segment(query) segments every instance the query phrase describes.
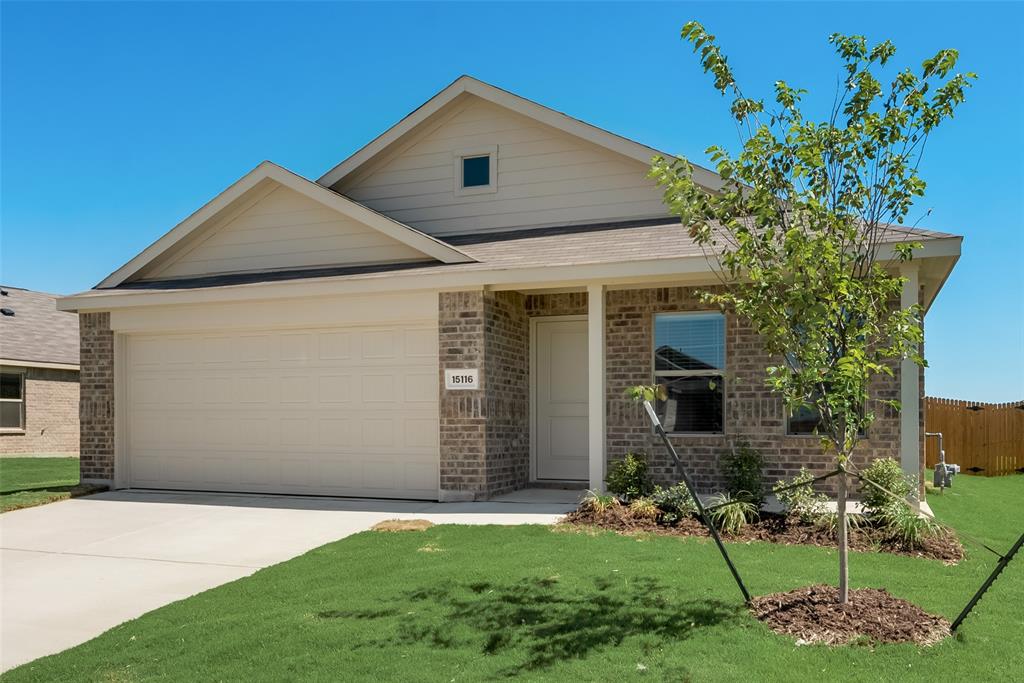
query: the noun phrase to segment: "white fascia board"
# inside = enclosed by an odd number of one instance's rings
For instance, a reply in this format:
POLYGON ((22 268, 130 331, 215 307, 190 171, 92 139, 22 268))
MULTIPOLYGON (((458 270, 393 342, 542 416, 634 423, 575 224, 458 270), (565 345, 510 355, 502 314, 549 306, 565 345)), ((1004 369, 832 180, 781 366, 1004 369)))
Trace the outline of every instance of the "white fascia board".
MULTIPOLYGON (((469 76, 462 76, 379 136, 318 179, 317 183, 330 187, 344 179, 400 138, 462 94, 468 93, 592 143, 646 164, 656 155, 672 160, 674 156, 610 132, 469 76)), ((723 187, 723 182, 718 174, 699 166, 693 165, 694 180, 703 187, 717 191, 723 187)))
MULTIPOLYGON (((646 282, 662 284, 671 281, 712 284, 718 282, 714 266, 703 254, 667 259, 554 266, 535 266, 494 269, 465 269, 446 272, 442 269, 429 273, 396 272, 368 277, 339 276, 244 284, 207 288, 150 291, 130 290, 91 290, 56 300, 61 311, 102 311, 136 306, 169 305, 272 299, 284 299, 347 294, 406 291, 423 289, 440 290, 487 287, 497 290, 562 287, 599 282, 610 285, 634 285, 646 282)), ((959 253, 960 237, 927 240, 915 256, 915 260, 932 257, 945 257, 959 253)), ((890 248, 882 250, 880 257, 887 258, 890 248)))
POLYGON ((268 179, 310 198, 444 263, 461 263, 474 261, 468 255, 432 237, 392 219, 269 161, 264 161, 257 166, 97 285, 100 289, 116 287, 157 259, 172 247, 215 218, 220 211, 264 181, 268 179))
POLYGON ((81 367, 77 364, 50 362, 34 361, 0 358, 0 366, 7 368, 17 367, 26 368, 52 369, 78 371, 81 367))

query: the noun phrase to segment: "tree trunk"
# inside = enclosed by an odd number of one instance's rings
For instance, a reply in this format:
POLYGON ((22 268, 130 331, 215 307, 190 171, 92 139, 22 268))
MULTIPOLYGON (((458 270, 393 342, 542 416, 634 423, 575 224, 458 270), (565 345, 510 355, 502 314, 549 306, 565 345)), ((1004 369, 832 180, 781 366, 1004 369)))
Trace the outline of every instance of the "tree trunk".
POLYGON ((848 543, 847 534, 848 530, 847 517, 847 476, 845 470, 838 475, 837 511, 838 515, 837 526, 839 562, 838 602, 844 604, 848 602, 848 543))

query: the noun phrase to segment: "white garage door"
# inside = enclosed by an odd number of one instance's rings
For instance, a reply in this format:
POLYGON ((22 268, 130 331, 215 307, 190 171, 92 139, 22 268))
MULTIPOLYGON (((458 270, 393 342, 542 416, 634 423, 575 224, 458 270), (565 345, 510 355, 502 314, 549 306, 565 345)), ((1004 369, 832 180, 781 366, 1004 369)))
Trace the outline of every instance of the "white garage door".
POLYGON ((129 335, 123 362, 128 374, 126 419, 129 480, 132 487, 437 499, 438 483, 438 379, 436 322, 339 328, 183 334, 129 335))

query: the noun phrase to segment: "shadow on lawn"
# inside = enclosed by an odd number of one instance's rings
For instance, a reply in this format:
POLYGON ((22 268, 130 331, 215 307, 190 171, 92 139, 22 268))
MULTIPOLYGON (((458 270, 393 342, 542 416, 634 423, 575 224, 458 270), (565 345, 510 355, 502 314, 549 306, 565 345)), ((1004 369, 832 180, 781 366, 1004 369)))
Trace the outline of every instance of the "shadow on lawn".
POLYGON ((713 600, 693 601, 673 601, 669 588, 652 577, 631 578, 627 583, 596 579, 592 589, 561 587, 557 577, 527 579, 507 585, 483 582, 424 588, 404 594, 394 606, 362 611, 328 611, 319 613, 319 618, 378 619, 399 617, 396 635, 390 642, 373 642, 374 648, 398 644, 424 643, 441 648, 480 647, 482 654, 497 654, 506 650, 525 651, 525 659, 502 672, 506 676, 544 668, 568 658, 583 658, 597 648, 617 645, 632 635, 669 641, 684 640, 697 629, 737 619, 742 608, 713 600), (439 610, 407 610, 409 601, 434 604, 439 610), (435 614, 428 622, 416 619, 419 614, 435 614), (460 637, 469 627, 470 635, 460 637))

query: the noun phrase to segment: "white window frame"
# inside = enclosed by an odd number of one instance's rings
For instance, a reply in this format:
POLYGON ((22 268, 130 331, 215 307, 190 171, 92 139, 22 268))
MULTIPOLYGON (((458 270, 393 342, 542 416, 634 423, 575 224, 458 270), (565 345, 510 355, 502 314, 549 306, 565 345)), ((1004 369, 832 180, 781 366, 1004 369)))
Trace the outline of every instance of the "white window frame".
POLYGON ((20 426, 16 427, 0 427, 0 433, 15 434, 21 434, 25 433, 26 423, 25 370, 20 368, 3 367, 1 374, 5 374, 18 375, 20 384, 20 398, 16 399, 0 398, 0 402, 5 403, 16 403, 20 404, 20 426))
POLYGON ((728 350, 727 346, 728 322, 724 314, 716 310, 700 310, 696 311, 675 312, 667 311, 653 314, 651 321, 651 367, 653 379, 653 384, 659 384, 659 378, 700 377, 718 377, 722 388, 721 395, 721 429, 717 431, 668 431, 667 433, 674 436, 720 436, 725 434, 726 417, 726 368, 728 364, 728 350), (657 344, 656 325, 657 317, 675 317, 679 318, 707 314, 719 315, 723 322, 723 337, 722 341, 723 359, 723 367, 716 370, 666 370, 660 371, 656 369, 657 360, 656 355, 657 344))
POLYGON ((497 167, 498 149, 497 145, 491 145, 457 150, 453 152, 453 167, 454 191, 456 196, 467 196, 492 193, 496 193, 498 189, 498 180, 497 167), (463 181, 463 159, 488 156, 489 162, 489 184, 464 188, 463 181))

